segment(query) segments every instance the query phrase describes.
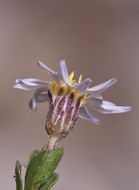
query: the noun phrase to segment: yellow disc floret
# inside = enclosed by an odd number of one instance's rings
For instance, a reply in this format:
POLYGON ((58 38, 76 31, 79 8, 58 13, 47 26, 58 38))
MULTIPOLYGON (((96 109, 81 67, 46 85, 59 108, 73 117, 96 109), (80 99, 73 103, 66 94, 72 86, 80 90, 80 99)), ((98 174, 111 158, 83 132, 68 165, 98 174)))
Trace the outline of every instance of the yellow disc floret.
POLYGON ((59 90, 60 86, 54 81, 52 82, 51 83, 52 87, 52 91, 55 96, 59 90))
MULTIPOLYGON (((61 81, 59 85, 57 82, 53 81, 54 82, 50 82, 50 89, 53 95, 54 99, 55 99, 57 95, 62 96, 67 96, 71 94, 72 93, 74 93, 74 102, 75 102, 79 99, 81 99, 81 105, 85 103, 86 101, 87 95, 82 93, 83 92, 78 91, 76 88, 68 86, 67 84, 62 81, 61 81)), ((73 85, 73 84, 78 83, 80 83, 82 80, 82 76, 81 74, 78 80, 78 82, 75 81, 77 80, 73 80, 74 76, 74 72, 72 72, 69 76, 70 83, 73 85)))

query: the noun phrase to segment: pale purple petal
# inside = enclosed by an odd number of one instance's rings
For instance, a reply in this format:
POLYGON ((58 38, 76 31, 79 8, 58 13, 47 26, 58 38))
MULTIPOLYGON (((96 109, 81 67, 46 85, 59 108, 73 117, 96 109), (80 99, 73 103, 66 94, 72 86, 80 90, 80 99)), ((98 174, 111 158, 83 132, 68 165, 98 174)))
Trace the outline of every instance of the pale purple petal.
POLYGON ((29 90, 33 90, 31 88, 26 85, 22 82, 22 79, 16 79, 15 83, 14 83, 13 87, 18 89, 27 90, 28 91, 29 90))
POLYGON ((102 104, 103 100, 103 98, 100 94, 100 96, 98 96, 94 98, 93 97, 88 99, 87 105, 89 105, 91 107, 98 105, 97 106, 102 104))
POLYGON ((46 71, 47 71, 47 73, 51 76, 53 80, 59 83, 59 77, 57 73, 49 68, 44 64, 40 61, 38 61, 38 66, 42 69, 46 71))
POLYGON ((65 60, 61 60, 60 63, 59 68, 59 72, 62 79, 66 84, 72 87, 73 87, 71 83, 70 82, 69 76, 66 64, 65 60))
POLYGON ((37 102, 35 98, 33 98, 29 101, 29 105, 28 103, 30 109, 33 109, 35 112, 37 108, 37 102))
POLYGON ((78 88, 76 89, 82 92, 85 93, 88 86, 90 85, 91 79, 86 79, 84 80, 78 84, 75 85, 75 88, 78 88))
POLYGON ((131 111, 131 107, 125 106, 117 106, 113 103, 108 101, 103 101, 103 103, 101 104, 92 105, 92 108, 101 113, 105 114, 109 114, 122 113, 126 112, 131 111))
POLYGON ((39 88, 37 87, 48 86, 48 82, 47 81, 43 81, 38 79, 28 78, 24 79, 16 79, 16 80, 13 86, 15 88, 26 90, 33 90, 39 88))
POLYGON ((29 103, 29 107, 35 111, 36 111, 37 107, 37 103, 39 103, 44 102, 49 100, 48 95, 47 94, 43 94, 41 93, 47 92, 47 88, 40 88, 42 89, 37 89, 34 94, 32 99, 31 99, 29 103))
POLYGON ((93 115, 89 113, 88 109, 84 106, 80 108, 79 113, 79 117, 83 119, 89 120, 96 124, 99 124, 99 120, 93 116, 93 115))
POLYGON ((99 95, 109 88, 111 86, 117 82, 117 79, 115 78, 113 78, 105 82, 91 88, 88 88, 87 91, 92 93, 90 94, 95 97, 99 95))
POLYGON ((103 104, 111 106, 116 106, 115 103, 104 100, 103 99, 103 104))

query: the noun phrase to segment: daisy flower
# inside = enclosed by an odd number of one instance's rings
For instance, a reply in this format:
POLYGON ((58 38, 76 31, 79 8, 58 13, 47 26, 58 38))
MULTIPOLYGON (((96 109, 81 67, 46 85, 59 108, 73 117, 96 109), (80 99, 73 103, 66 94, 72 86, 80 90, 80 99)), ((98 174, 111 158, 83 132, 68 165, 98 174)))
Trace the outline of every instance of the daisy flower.
POLYGON ((99 120, 92 115, 88 110, 88 106, 97 111, 104 114, 109 114, 122 113, 130 111, 132 107, 122 106, 116 106, 114 103, 104 100, 102 96, 102 93, 118 81, 116 78, 112 78, 107 81, 100 84, 96 86, 90 87, 91 79, 87 78, 87 79, 82 80, 82 75, 80 75, 78 81, 74 80, 74 71, 69 75, 66 64, 65 60, 61 60, 59 66, 59 72, 56 72, 46 66, 46 65, 39 61, 38 66, 49 74, 52 80, 50 81, 45 81, 37 79, 30 78, 20 79, 16 79, 14 84, 14 88, 16 88, 29 91, 33 90, 34 92, 33 96, 29 103, 29 107, 34 110, 38 109, 37 108, 37 104, 43 102, 49 102, 49 110, 47 115, 46 126, 47 133, 49 134, 50 139, 47 148, 51 151, 56 145, 59 140, 67 136, 72 129, 79 118, 85 119, 90 121, 96 124, 99 124, 99 120))

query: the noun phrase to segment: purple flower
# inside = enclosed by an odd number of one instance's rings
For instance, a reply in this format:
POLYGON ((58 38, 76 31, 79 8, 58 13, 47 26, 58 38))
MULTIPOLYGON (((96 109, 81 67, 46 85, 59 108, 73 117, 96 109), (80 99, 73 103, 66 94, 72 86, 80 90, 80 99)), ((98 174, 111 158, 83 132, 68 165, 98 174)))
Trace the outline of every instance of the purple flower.
POLYGON ((64 137, 68 134, 75 124, 78 118, 89 120, 98 125, 99 120, 92 115, 88 110, 88 106, 101 113, 105 114, 122 113, 130 111, 132 107, 122 106, 116 106, 114 103, 104 100, 101 94, 110 87, 117 82, 117 78, 113 78, 105 82, 93 87, 89 88, 91 80, 88 78, 82 81, 82 74, 79 78, 78 83, 74 78, 74 71, 69 75, 66 65, 65 60, 60 61, 59 69, 58 73, 52 70, 45 65, 39 61, 38 64, 39 67, 44 70, 51 76, 52 80, 50 81, 44 81, 37 79, 30 78, 22 79, 16 79, 14 86, 14 88, 17 88, 30 91, 30 90, 34 90, 34 94, 32 98, 29 103, 29 107, 35 111, 37 107, 37 103, 48 101, 49 103, 49 109, 47 117, 46 128, 49 135, 58 136, 60 138, 64 137))

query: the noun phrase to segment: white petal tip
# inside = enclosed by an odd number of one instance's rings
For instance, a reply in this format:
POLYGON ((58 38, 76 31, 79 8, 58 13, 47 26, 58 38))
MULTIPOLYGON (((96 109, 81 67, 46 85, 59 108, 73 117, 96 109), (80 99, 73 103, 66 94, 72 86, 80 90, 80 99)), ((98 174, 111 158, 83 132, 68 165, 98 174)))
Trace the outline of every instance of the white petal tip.
POLYGON ((114 77, 114 78, 111 79, 116 82, 118 81, 118 79, 114 77))
POLYGON ((31 99, 28 105, 31 110, 36 111, 37 109, 37 103, 34 103, 32 99, 31 99))
POLYGON ((14 83, 13 86, 13 88, 16 88, 16 83, 14 83))
POLYGON ((132 107, 129 107, 125 106, 124 108, 123 106, 123 111, 126 112, 128 112, 132 110, 132 107))
POLYGON ((52 70, 48 68, 43 62, 39 60, 37 63, 38 66, 42 69, 46 70, 47 71, 52 70))
POLYGON ((112 84, 114 84, 119 80, 116 78, 112 78, 111 80, 112 84))
POLYGON ((43 67, 44 65, 44 63, 39 60, 37 63, 37 64, 39 67, 43 67))
POLYGON ((100 123, 100 121, 96 119, 96 120, 92 122, 95 123, 97 125, 101 124, 100 123))
POLYGON ((61 68, 62 66, 63 68, 66 67, 66 62, 63 58, 63 60, 61 60, 59 64, 61 68))
POLYGON ((14 88, 17 88, 18 83, 19 85, 20 79, 16 79, 13 85, 14 88))
POLYGON ((18 89, 23 89, 20 87, 16 84, 15 85, 14 83, 13 88, 18 89))
POLYGON ((113 108, 109 110, 106 109, 104 112, 101 113, 105 114, 119 114, 128 112, 132 110, 132 107, 122 106, 113 106, 113 108))
POLYGON ((110 85, 111 86, 117 82, 119 80, 116 78, 110 78, 112 79, 108 80, 110 85))
POLYGON ((63 58, 60 62, 60 64, 65 64, 66 62, 65 58, 64 60, 63 58))
POLYGON ((37 108, 33 108, 33 107, 29 109, 34 110, 32 111, 36 112, 37 108))
POLYGON ((13 84, 13 88, 18 89, 24 90, 28 91, 30 89, 25 88, 23 85, 23 83, 21 79, 16 79, 15 83, 13 84))

